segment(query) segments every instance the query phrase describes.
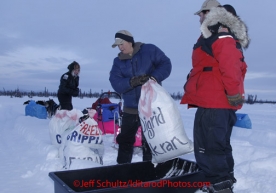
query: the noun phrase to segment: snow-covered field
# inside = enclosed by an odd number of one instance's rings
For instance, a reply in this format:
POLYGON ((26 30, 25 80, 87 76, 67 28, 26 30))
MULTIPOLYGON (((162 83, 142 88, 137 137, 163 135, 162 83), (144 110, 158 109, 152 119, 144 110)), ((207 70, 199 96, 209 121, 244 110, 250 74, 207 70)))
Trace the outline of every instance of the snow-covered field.
MULTIPOLYGON (((4 96, 0 96, 0 182, 0 192, 11 193, 27 193, 31 192, 48 193, 54 192, 54 181, 48 176, 49 172, 63 170, 63 160, 58 158, 56 149, 51 143, 49 132, 49 119, 40 119, 33 117, 25 116, 25 105, 22 104, 30 98, 12 98, 4 96)), ((232 136, 232 143, 235 162, 235 174, 238 181, 234 189, 236 193, 275 193, 276 171, 276 105, 266 104, 256 104, 254 105, 244 105, 243 109, 237 112, 248 114, 252 121, 253 129, 246 129, 235 127, 232 136)), ((105 149, 103 160, 104 165, 112 165, 116 164, 116 159, 117 151, 111 147, 113 143, 113 135, 106 135, 104 139, 105 149)), ((195 109, 188 110, 185 105, 179 105, 187 136, 192 140, 192 132, 195 109)), ((81 110, 92 105, 96 100, 95 98, 83 98, 85 99, 74 98, 73 101, 74 108, 81 110)), ((181 156, 186 159, 194 160, 194 155, 192 153, 181 156)), ((137 153, 133 158, 134 162, 141 161, 142 157, 137 153)), ((48 98, 38 97, 31 100, 48 100, 48 98)), ((57 102, 57 98, 52 98, 57 102)), ((179 104, 179 100, 175 102, 179 104)))

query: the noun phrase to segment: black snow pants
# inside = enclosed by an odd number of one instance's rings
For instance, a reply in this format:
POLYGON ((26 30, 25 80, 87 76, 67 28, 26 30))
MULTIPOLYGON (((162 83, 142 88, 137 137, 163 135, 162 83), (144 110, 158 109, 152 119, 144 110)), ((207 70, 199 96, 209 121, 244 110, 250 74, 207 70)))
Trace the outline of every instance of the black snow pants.
MULTIPOLYGON (((135 136, 140 125, 140 120, 138 115, 134 114, 129 114, 124 112, 122 118, 121 132, 118 135, 116 139, 119 146, 117 159, 117 163, 120 164, 127 163, 131 163, 133 152, 133 145, 135 142, 135 136)), ((143 135, 142 137, 142 141, 143 157, 143 161, 147 161, 152 159, 151 151, 143 135)))
POLYGON ((71 95, 58 93, 58 98, 60 106, 60 109, 63 110, 72 110, 73 108, 72 101, 72 97, 71 95))
POLYGON ((214 183, 228 179, 233 179, 234 160, 232 154, 232 148, 230 143, 230 139, 233 127, 237 119, 235 114, 235 110, 227 109, 220 109, 198 108, 195 116, 194 127, 194 150, 196 161, 199 166, 203 171, 206 177, 206 179, 212 183, 214 183))

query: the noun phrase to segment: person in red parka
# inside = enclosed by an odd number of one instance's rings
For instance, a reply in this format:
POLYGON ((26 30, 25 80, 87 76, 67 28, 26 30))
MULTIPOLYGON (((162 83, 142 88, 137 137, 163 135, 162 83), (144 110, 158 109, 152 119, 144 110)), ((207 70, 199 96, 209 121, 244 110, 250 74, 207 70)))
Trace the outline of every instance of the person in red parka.
POLYGON ((244 80, 247 69, 247 66, 244 60, 243 49, 248 47, 250 40, 247 32, 247 28, 243 21, 238 17, 234 8, 230 5, 221 6, 216 0, 206 0, 199 11, 194 13, 200 17, 201 29, 202 34, 194 46, 192 57, 192 69, 187 77, 187 81, 184 86, 184 95, 181 100, 180 104, 188 104, 188 108, 193 107, 197 107, 194 123, 194 150, 196 161, 199 166, 203 171, 206 178, 212 185, 202 190, 206 192, 218 192, 223 189, 228 189, 232 192, 233 183, 237 182, 234 176, 234 162, 230 140, 232 129, 237 119, 235 112, 242 107, 244 100, 244 80))

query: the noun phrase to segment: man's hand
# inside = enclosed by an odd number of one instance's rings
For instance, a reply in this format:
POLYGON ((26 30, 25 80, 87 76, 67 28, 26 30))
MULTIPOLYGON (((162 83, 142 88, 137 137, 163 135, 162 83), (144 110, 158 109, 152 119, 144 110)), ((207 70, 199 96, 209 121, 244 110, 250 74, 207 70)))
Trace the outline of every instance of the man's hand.
POLYGON ((244 100, 240 94, 238 94, 231 96, 227 95, 228 101, 231 106, 235 106, 235 107, 243 104, 244 100))
POLYGON ((148 81, 149 80, 149 76, 147 75, 142 75, 140 76, 135 76, 130 79, 130 84, 132 88, 133 86, 133 88, 137 86, 142 85, 148 81))

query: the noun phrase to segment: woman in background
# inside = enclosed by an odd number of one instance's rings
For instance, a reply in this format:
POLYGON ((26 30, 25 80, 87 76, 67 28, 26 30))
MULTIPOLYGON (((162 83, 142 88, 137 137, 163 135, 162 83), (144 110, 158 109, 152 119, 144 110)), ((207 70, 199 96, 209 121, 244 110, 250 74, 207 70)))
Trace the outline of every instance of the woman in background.
POLYGON ((72 101, 72 97, 77 97, 79 94, 79 87, 78 89, 79 83, 80 64, 74 61, 72 63, 67 66, 69 67, 67 67, 69 71, 63 74, 60 79, 60 83, 58 91, 58 98, 60 105, 60 109, 63 110, 72 110, 73 108, 72 101))

